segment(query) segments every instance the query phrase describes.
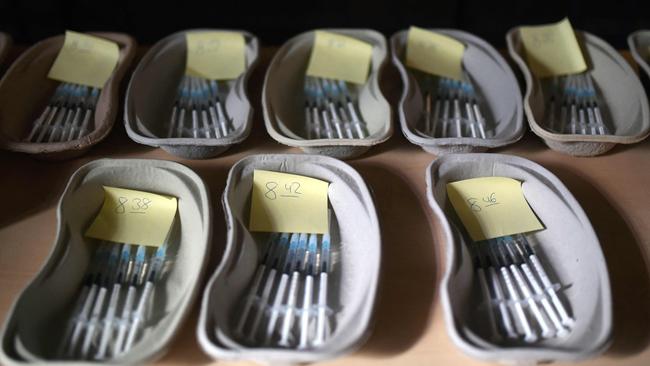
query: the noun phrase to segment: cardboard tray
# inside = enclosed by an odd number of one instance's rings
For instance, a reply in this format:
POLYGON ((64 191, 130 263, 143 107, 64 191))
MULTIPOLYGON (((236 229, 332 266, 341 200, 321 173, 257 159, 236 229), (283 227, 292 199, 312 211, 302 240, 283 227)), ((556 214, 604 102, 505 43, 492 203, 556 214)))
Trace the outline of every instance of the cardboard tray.
MULTIPOLYGON (((388 52, 384 36, 374 30, 356 29, 323 29, 358 39, 373 45, 369 76, 365 84, 357 87, 358 101, 358 109, 370 135, 364 139, 316 139, 310 140, 302 138, 305 126, 304 111, 305 100, 304 95, 304 79, 314 39, 314 31, 303 33, 288 40, 276 53, 266 73, 262 95, 262 102, 266 129, 273 139, 285 145, 299 147, 305 152, 325 155, 345 159, 356 157, 367 151, 370 147, 386 141, 393 133, 392 115, 391 107, 380 90, 379 81, 388 59, 388 52)), ((348 84, 352 89, 354 84, 348 84)))
POLYGON ((59 83, 59 81, 48 79, 47 75, 64 41, 63 35, 48 38, 33 45, 18 58, 0 81, 0 148, 29 154, 42 159, 60 160, 79 156, 106 137, 111 130, 118 115, 120 83, 127 71, 136 51, 136 42, 132 37, 121 33, 89 32, 89 34, 108 39, 117 43, 119 47, 119 56, 117 65, 112 75, 101 90, 91 125, 92 131, 79 139, 67 142, 42 143, 26 142, 25 140, 35 121, 45 108, 59 83))
POLYGON ((650 30, 641 30, 634 32, 628 36, 627 41, 631 55, 642 71, 640 75, 640 78, 643 84, 646 88, 650 87, 650 65, 647 63, 650 58, 650 50, 647 48, 650 47, 650 30))
POLYGON ((395 33, 390 40, 393 64, 397 67, 401 77, 403 87, 398 109, 402 132, 410 142, 419 146, 429 153, 437 155, 449 153, 472 152, 482 152, 486 150, 511 144, 519 140, 524 135, 523 110, 519 86, 510 66, 497 50, 483 40, 471 34, 459 30, 445 29, 430 29, 430 30, 456 39, 464 44, 466 48, 463 58, 463 65, 480 97, 479 101, 489 129, 496 134, 485 139, 466 137, 434 138, 417 133, 415 127, 425 119, 424 98, 415 74, 405 66, 405 57, 408 29, 395 33))
MULTIPOLYGON (((37 275, 22 292, 9 310, 7 319, 0 332, 0 363, 7 365, 18 365, 26 362, 39 363, 56 363, 52 359, 55 354, 75 302, 75 297, 82 283, 90 257, 90 240, 83 235, 103 204, 104 196, 102 185, 106 185, 152 192, 178 197, 177 219, 170 234, 170 252, 176 252, 176 258, 166 277, 156 285, 152 304, 153 324, 147 329, 144 337, 128 352, 110 361, 119 364, 141 364, 155 359, 163 355, 190 312, 201 285, 201 276, 207 260, 212 234, 212 220, 209 193, 201 178, 188 168, 178 163, 158 160, 103 159, 91 162, 78 169, 71 177, 58 205, 57 212, 57 235, 49 257, 37 275)), ((89 364, 98 364, 102 362, 84 361, 89 364)), ((71 361, 57 361, 67 365, 71 361)))
POLYGON ((235 130, 224 138, 166 138, 167 129, 180 82, 185 72, 186 52, 186 41, 185 34, 189 32, 216 31, 213 29, 194 29, 175 33, 157 42, 144 56, 136 68, 130 80, 125 99, 124 121, 127 133, 134 141, 148 146, 159 147, 173 155, 191 159, 202 159, 214 157, 226 151, 229 147, 246 139, 250 132, 252 125, 253 111, 247 90, 247 83, 252 71, 258 60, 259 48, 258 39, 249 32, 237 30, 222 30, 243 33, 246 44, 246 70, 233 82, 225 101, 226 112, 231 119, 235 130))
POLYGON ((446 266, 441 285, 441 298, 448 333, 455 345, 468 355, 483 361, 520 364, 545 363, 555 361, 576 361, 597 356, 606 350, 612 339, 612 300, 609 278, 605 261, 598 239, 586 215, 576 200, 558 178, 539 165, 523 158, 500 154, 449 154, 434 160, 427 170, 427 197, 435 217, 439 220, 444 233, 446 249, 446 266), (503 176, 522 181, 522 188, 527 201, 546 229, 526 235, 552 280, 562 286, 559 296, 576 321, 568 337, 541 340, 534 344, 495 342, 487 322, 489 307, 484 305, 477 282, 472 258, 467 248, 471 241, 464 231, 447 197, 446 184, 454 181, 487 176, 503 176))
POLYGON ((558 134, 544 128, 545 123, 547 91, 551 83, 550 78, 540 79, 534 76, 527 65, 525 51, 519 35, 519 28, 514 28, 505 35, 509 53, 519 67, 525 79, 526 89, 524 100, 524 109, 530 126, 534 133, 541 137, 551 149, 571 155, 580 156, 593 156, 605 153, 618 144, 629 144, 638 142, 646 138, 650 132, 650 111, 646 94, 636 74, 625 59, 619 53, 603 40, 587 32, 575 31, 585 57, 598 94, 601 100, 600 107, 606 125, 612 134, 608 135, 588 135, 558 134))
POLYGON ((197 331, 201 348, 214 359, 225 360, 249 360, 266 364, 273 363, 292 364, 321 361, 340 356, 361 346, 370 333, 371 318, 376 298, 381 256, 381 236, 376 210, 369 191, 359 174, 347 164, 332 158, 312 155, 289 154, 285 155, 255 155, 244 158, 235 164, 230 171, 223 197, 223 203, 227 226, 227 247, 222 262, 210 279, 204 291, 197 331), (334 321, 333 332, 321 347, 304 350, 264 347, 254 348, 238 343, 234 330, 241 311, 240 302, 252 280, 265 244, 264 233, 251 233, 248 229, 253 172, 255 168, 310 176, 330 182, 328 194, 332 212, 331 224, 332 248, 332 269, 329 285, 330 304, 334 311, 334 321))

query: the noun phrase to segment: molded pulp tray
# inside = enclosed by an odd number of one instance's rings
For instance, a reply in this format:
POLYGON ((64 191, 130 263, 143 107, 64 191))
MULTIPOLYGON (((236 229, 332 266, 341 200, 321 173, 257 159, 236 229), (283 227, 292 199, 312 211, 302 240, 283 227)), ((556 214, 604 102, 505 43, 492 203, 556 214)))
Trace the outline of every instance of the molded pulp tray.
POLYGON ((424 98, 415 74, 405 66, 405 55, 408 30, 399 31, 392 36, 390 41, 393 62, 399 71, 402 80, 403 88, 398 110, 403 134, 412 143, 420 146, 427 152, 438 155, 448 153, 471 152, 483 152, 490 148, 494 148, 514 143, 522 137, 525 130, 523 123, 523 110, 519 86, 512 70, 503 57, 490 45, 482 39, 463 31, 446 29, 430 29, 433 31, 454 38, 466 45, 463 57, 463 66, 470 78, 479 96, 479 102, 488 127, 488 132, 495 131, 495 135, 485 138, 459 137, 434 138, 420 134, 415 129, 425 119, 424 98))
POLYGON ((427 170, 427 194, 430 206, 443 227, 446 244, 446 268, 441 285, 441 296, 448 333, 455 344, 465 353, 482 361, 526 364, 553 361, 575 361, 597 356, 609 346, 612 334, 612 302, 609 279, 605 261, 598 240, 590 223, 583 210, 564 185, 551 173, 542 167, 526 159, 502 154, 451 154, 436 159, 427 170), (524 194, 529 204, 546 229, 526 235, 553 282, 562 285, 559 296, 576 322, 567 337, 544 339, 534 344, 516 343, 495 343, 486 319, 488 309, 480 296, 479 286, 475 280, 473 261, 467 247, 472 241, 465 235, 447 198, 446 184, 453 181, 488 176, 499 176, 508 177, 521 181, 524 194))
POLYGON ((358 95, 358 109, 361 113, 360 118, 365 121, 369 136, 364 139, 305 139, 305 117, 304 79, 314 39, 314 31, 303 33, 287 41, 276 53, 267 71, 262 94, 262 101, 267 132, 277 141, 285 145, 298 147, 308 153, 321 154, 343 159, 356 157, 367 151, 370 147, 386 141, 393 134, 392 116, 391 107, 380 90, 379 80, 388 58, 388 53, 385 37, 376 31, 360 29, 326 29, 324 30, 359 39, 373 45, 369 77, 365 84, 358 86, 348 83, 349 87, 358 95))
MULTIPOLYGON (((48 259, 38 274, 22 292, 11 308, 1 332, 0 364, 17 365, 26 362, 51 363, 69 318, 90 259, 90 240, 82 235, 95 217, 104 202, 103 185, 140 190, 178 197, 178 213, 169 238, 169 249, 176 257, 166 277, 156 285, 152 300, 152 323, 131 350, 110 361, 119 364, 141 364, 162 356, 191 310, 193 302, 198 293, 211 242, 212 230, 211 208, 208 191, 202 180, 189 168, 174 162, 155 160, 102 159, 86 164, 73 174, 60 200, 57 210, 57 236, 48 259)), ((57 361, 67 364, 71 361, 57 361)))
POLYGON ((641 79, 647 89, 650 85, 650 65, 647 63, 650 58, 650 30, 641 30, 634 32, 628 36, 627 40, 630 52, 635 61, 642 70, 641 79))
POLYGON ((320 361, 336 357, 358 348, 370 333, 371 317, 376 298, 381 252, 380 230, 374 203, 364 182, 357 172, 345 163, 329 157, 297 154, 281 155, 255 155, 242 159, 231 168, 223 198, 223 202, 228 230, 226 251, 223 260, 207 284, 203 297, 197 331, 199 342, 204 351, 215 359, 234 360, 250 360, 262 363, 277 363, 290 364, 320 361), (328 194, 332 212, 330 230, 332 238, 332 268, 329 285, 329 306, 333 311, 333 333, 321 346, 304 350, 264 347, 254 348, 239 343, 234 333, 235 324, 240 315, 240 300, 248 289, 265 245, 264 233, 252 233, 248 231, 250 199, 254 169, 277 171, 308 176, 330 182, 328 194))
POLYGON ((229 82, 231 86, 225 99, 225 111, 232 120, 234 131, 222 138, 166 138, 167 131, 180 82, 185 72, 186 56, 186 33, 192 32, 215 31, 214 29, 198 29, 174 33, 156 43, 144 56, 133 73, 126 95, 124 117, 126 130, 131 139, 141 144, 161 148, 169 153, 183 158, 198 159, 210 158, 221 154, 234 144, 239 143, 248 138, 252 125, 253 109, 249 100, 246 85, 252 71, 258 60, 259 46, 258 38, 247 32, 238 30, 222 30, 224 31, 242 33, 245 39, 246 69, 237 79, 229 82))
POLYGON ((25 141, 35 121, 45 108, 59 83, 58 81, 46 78, 50 68, 63 44, 64 36, 60 35, 40 41, 20 55, 0 81, 0 147, 7 150, 27 153, 43 159, 65 159, 79 156, 106 137, 111 130, 117 117, 120 102, 119 98, 120 84, 135 54, 137 43, 128 35, 119 33, 89 32, 88 34, 104 38, 117 43, 119 48, 119 58, 113 73, 100 92, 91 126, 91 132, 79 139, 65 142, 38 143, 25 141))
POLYGON ((646 94, 636 74, 620 53, 601 39, 586 32, 576 31, 576 36, 582 47, 584 55, 600 101, 599 105, 606 126, 612 134, 602 135, 557 134, 544 128, 546 117, 546 103, 551 85, 551 78, 539 79, 532 74, 526 62, 526 56, 519 34, 519 27, 508 31, 506 38, 509 53, 519 67, 524 76, 526 84, 526 91, 524 99, 524 107, 527 119, 533 132, 542 138, 551 149, 575 156, 593 156, 605 153, 617 144, 629 144, 638 142, 646 138, 650 132, 650 111, 646 94))

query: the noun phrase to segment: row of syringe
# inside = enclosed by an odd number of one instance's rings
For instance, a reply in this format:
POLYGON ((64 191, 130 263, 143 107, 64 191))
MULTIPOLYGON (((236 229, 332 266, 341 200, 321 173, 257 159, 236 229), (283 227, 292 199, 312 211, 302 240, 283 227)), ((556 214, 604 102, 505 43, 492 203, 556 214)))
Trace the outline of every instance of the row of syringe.
POLYGON ((62 142, 76 140, 86 135, 91 128, 91 117, 93 116, 99 95, 99 89, 85 86, 67 83, 62 83, 56 89, 54 94, 50 99, 47 106, 33 124, 30 132, 26 140, 30 142, 62 142))
POLYGON ((321 345, 330 334, 330 324, 328 320, 331 311, 328 305, 328 277, 331 270, 331 260, 330 237, 327 233, 323 235, 319 245, 318 234, 277 234, 273 233, 270 237, 263 259, 257 269, 248 293, 243 301, 243 309, 236 327, 236 333, 246 342, 252 345, 270 345, 274 343, 282 347, 296 347, 300 349, 321 345), (302 293, 302 304, 298 304, 298 299, 302 293), (317 281, 317 295, 313 292, 317 281), (261 330, 263 318, 267 322, 261 330))
POLYGON ((220 82, 197 77, 184 76, 179 86, 168 127, 167 138, 173 138, 189 137, 196 138, 220 138, 225 137, 233 132, 234 128, 223 103, 223 96, 226 92, 220 82), (189 118, 190 128, 186 128, 186 122, 189 118))
POLYGON ((84 359, 106 360, 119 355, 131 349, 146 319, 146 310, 153 294, 155 283, 161 278, 166 266, 166 245, 162 245, 155 250, 149 250, 144 246, 139 246, 134 251, 130 244, 102 243, 97 248, 94 254, 82 288, 79 294, 60 347, 58 357, 71 360, 84 359), (121 302, 121 315, 117 315, 121 302), (139 300, 135 300, 139 292, 139 300))
POLYGON ((425 93, 424 124, 421 131, 424 135, 432 137, 468 137, 486 139, 486 123, 478 103, 476 93, 471 83, 466 81, 460 81, 442 77, 437 78, 437 84, 435 96, 433 91, 434 87, 431 78, 427 76, 424 81, 423 88, 425 93))
POLYGON ((558 296, 556 287, 551 281, 533 249, 523 235, 509 236, 473 243, 470 249, 474 258, 474 263, 483 296, 488 306, 488 316, 494 337, 498 338, 517 339, 522 335, 525 342, 530 343, 538 341, 538 332, 529 319, 524 310, 524 306, 528 308, 529 313, 536 322, 543 339, 567 336, 574 323, 558 296))
POLYGON ((564 133, 588 135, 605 135, 609 133, 608 129, 606 126, 599 106, 598 97, 593 81, 589 73, 582 73, 556 77, 552 79, 551 89, 549 101, 548 124, 551 131, 559 133, 564 133))
POLYGON ((360 118, 355 105, 357 102, 349 91, 345 81, 311 77, 306 77, 304 86, 305 98, 305 111, 306 133, 308 139, 319 139, 323 138, 334 139, 362 139, 368 137, 368 131, 365 122, 360 118))

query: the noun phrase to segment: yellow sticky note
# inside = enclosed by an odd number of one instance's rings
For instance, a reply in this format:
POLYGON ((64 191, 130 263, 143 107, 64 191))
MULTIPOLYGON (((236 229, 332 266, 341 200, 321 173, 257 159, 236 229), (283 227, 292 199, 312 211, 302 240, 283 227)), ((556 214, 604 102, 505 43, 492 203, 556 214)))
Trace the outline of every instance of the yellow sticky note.
POLYGON ((372 52, 372 45, 354 38, 334 33, 323 31, 315 31, 315 38, 306 74, 310 76, 334 79, 339 79, 358 84, 362 84, 366 81, 370 67, 372 52))
POLYGON ((446 187, 448 197, 461 220, 473 240, 477 241, 543 229, 544 228, 528 204, 523 194, 521 182, 511 178, 503 177, 481 177, 448 183, 446 187))
POLYGON ((433 32, 412 26, 409 30, 406 51, 406 62, 407 66, 432 74, 446 77, 458 80, 462 80, 462 60, 465 49, 465 45, 453 38, 439 33, 433 32))
POLYGON ((322 234, 328 232, 328 189, 329 183, 318 179, 304 176, 263 170, 255 170, 253 176, 252 196, 249 229, 253 231, 290 233, 311 233, 322 234))
POLYGON ((529 65, 533 73, 538 77, 545 77, 578 73, 585 71, 587 67, 586 63, 572 27, 567 17, 566 18, 561 21, 553 24, 537 26, 526 26, 520 28, 520 35, 526 54, 529 65))
POLYGON ((190 32, 186 33, 187 54, 186 63, 186 75, 215 80, 227 80, 236 78, 245 71, 245 40, 243 34, 237 32, 215 31, 210 31, 206 32, 190 32))
POLYGON ((79 84, 98 88, 102 88, 113 72, 117 63, 119 56, 119 46, 114 42, 98 37, 66 30, 64 43, 55 60, 48 74, 48 78, 70 83, 79 84))
POLYGON ((104 186, 104 201, 103 205, 94 221, 86 232, 86 236, 115 242, 158 247, 164 243, 175 217, 177 208, 177 199, 173 197, 133 190, 104 186))

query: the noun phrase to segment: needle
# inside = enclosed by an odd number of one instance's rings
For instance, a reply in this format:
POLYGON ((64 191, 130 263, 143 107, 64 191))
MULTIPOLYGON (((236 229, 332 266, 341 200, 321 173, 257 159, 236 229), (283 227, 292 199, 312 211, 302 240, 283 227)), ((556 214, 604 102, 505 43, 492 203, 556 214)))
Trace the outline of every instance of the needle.
POLYGON ((527 280, 532 286, 535 293, 540 299, 541 304, 549 317, 555 328, 559 337, 566 337, 569 333, 562 324, 558 314, 550 302, 547 295, 544 292, 541 285, 535 277, 531 269, 525 259, 525 255, 516 244, 512 237, 507 237, 505 241, 504 240, 507 249, 514 261, 520 266, 524 273, 527 280))
POLYGON ((106 295, 111 275, 115 272, 115 270, 119 263, 120 253, 120 248, 118 245, 114 245, 111 250, 109 255, 107 264, 104 269, 104 273, 100 282, 100 286, 91 313, 90 318, 87 323, 86 330, 81 349, 81 356, 84 360, 88 358, 91 346, 91 342, 94 338, 96 329, 100 322, 100 317, 103 310, 106 295))
POLYGON ((486 253, 484 255, 480 245, 477 249, 479 252, 480 258, 483 258, 491 285, 493 291, 498 304, 501 321, 502 330, 506 337, 511 339, 518 338, 518 335, 509 311, 507 304, 507 300, 496 270, 498 264, 493 262, 489 252, 489 243, 487 243, 481 247, 484 247, 486 253))
POLYGON ((83 120, 77 139, 78 139, 86 135, 89 127, 91 116, 92 118, 99 96, 99 88, 92 88, 90 92, 90 96, 84 99, 86 109, 83 120))
MULTIPOLYGON (((318 305, 316 329, 316 334, 314 342, 315 347, 324 343, 326 335, 326 318, 328 290, 328 277, 330 269, 330 238, 329 234, 324 234, 322 239, 321 246, 319 270, 318 305)), ((317 238, 315 234, 310 234, 310 243, 312 239, 316 242, 317 238)))
POLYGON ((525 252, 535 272, 540 279, 545 290, 551 299, 552 302, 559 314, 563 325, 570 327, 575 323, 574 319, 569 316, 567 311, 557 295, 556 291, 549 278, 546 272, 534 251, 524 236, 518 235, 515 243, 519 246, 521 251, 525 252))
POLYGON ((155 283, 161 275, 164 265, 166 255, 167 245, 165 244, 158 247, 153 258, 153 262, 152 264, 136 309, 132 319, 131 327, 128 334, 124 349, 125 352, 131 349, 138 333, 145 319, 145 308, 151 298, 154 288, 155 283))
POLYGON ((107 259, 108 249, 105 244, 99 244, 93 256, 93 258, 83 282, 84 284, 73 311, 74 316, 69 322, 58 353, 61 356, 68 357, 72 357, 75 351, 76 345, 80 337, 89 314, 97 291, 97 283, 101 272, 100 268, 107 259))
POLYGON ((340 91, 345 101, 346 106, 356 132, 357 132, 357 137, 361 139, 368 137, 368 133, 366 129, 365 124, 361 119, 357 113, 355 106, 356 102, 353 103, 352 96, 348 89, 347 84, 344 80, 338 80, 337 82, 340 91))
MULTIPOLYGON (((307 249, 305 253, 304 263, 305 285, 303 296, 302 312, 301 313, 299 349, 304 349, 308 347, 309 331, 309 324, 311 316, 312 305, 314 273, 316 264, 317 240, 316 235, 312 234, 309 238, 307 249)), ((307 234, 300 234, 301 242, 307 241, 307 234)))
MULTIPOLYGON (((276 243, 279 237, 277 233, 272 233, 268 240, 263 258, 256 270, 251 288, 245 302, 244 307, 236 327, 236 332, 239 336, 243 335, 244 328, 253 305, 255 301, 255 297, 259 291, 266 268, 271 266, 272 262, 272 256, 275 250, 275 246, 280 244, 276 243)), ((288 234, 284 234, 281 240, 288 241, 288 234)))
MULTIPOLYGON (((474 262, 474 266, 477 272, 479 283, 483 298, 487 306, 488 312, 488 320, 493 337, 497 340, 501 337, 497 329, 495 313, 496 309, 492 309, 492 304, 493 298, 490 292, 485 272, 485 260, 481 257, 479 245, 486 245, 475 242, 471 248, 470 246, 470 251, 472 254, 474 262)), ((509 316, 504 316, 502 307, 497 308, 503 313, 501 315, 505 322, 506 317, 509 322, 509 316)))
POLYGON ((504 263, 500 263, 496 241, 490 240, 489 243, 489 254, 492 259, 492 263, 498 265, 501 276, 505 284, 515 309, 515 313, 524 331, 525 336, 524 340, 529 343, 537 341, 537 336, 533 331, 525 315, 520 298, 509 272, 504 263))
MULTIPOLYGON (((303 260, 306 250, 306 240, 298 240, 298 248, 295 255, 292 267, 293 269, 289 291, 287 299, 286 310, 283 320, 281 331, 280 340, 278 344, 284 347, 290 347, 289 341, 290 331, 293 324, 295 310, 298 294, 298 284, 300 276, 300 273, 303 269, 304 264, 303 260)), ((299 234, 292 234, 292 240, 297 239, 299 234)))
POLYGON ((115 321, 115 316, 121 291, 121 286, 129 269, 129 265, 133 263, 130 259, 131 246, 128 244, 124 244, 122 249, 119 267, 112 289, 108 307, 104 320, 104 324, 100 339, 98 350, 94 359, 100 360, 105 358, 109 342, 112 334, 115 321))
POLYGON ((115 345, 115 354, 120 354, 126 351, 125 340, 130 322, 132 317, 131 315, 136 294, 137 287, 141 286, 140 277, 140 273, 146 273, 147 268, 146 255, 146 250, 145 246, 141 245, 137 247, 133 268, 130 276, 127 272, 127 282, 129 282, 129 286, 127 290, 127 294, 123 305, 115 345))
POLYGON ((551 328, 544 317, 541 310, 533 297, 532 292, 521 271, 507 255, 503 239, 499 239, 495 246, 499 252, 500 255, 503 262, 510 270, 520 291, 523 295, 524 299, 541 329, 541 336, 544 338, 551 338, 556 334, 551 328))
POLYGON ((291 240, 287 254, 286 252, 284 263, 281 268, 282 273, 278 287, 276 291, 275 298, 272 306, 266 333, 265 344, 270 344, 273 335, 275 331, 280 312, 281 306, 284 300, 287 284, 291 270, 291 265, 295 258, 296 251, 299 244, 299 240, 291 240))

